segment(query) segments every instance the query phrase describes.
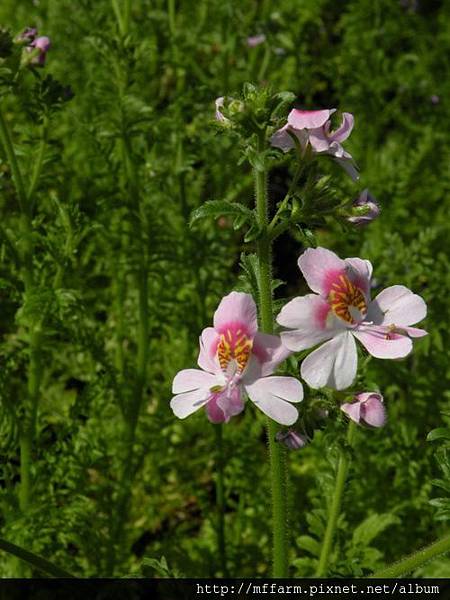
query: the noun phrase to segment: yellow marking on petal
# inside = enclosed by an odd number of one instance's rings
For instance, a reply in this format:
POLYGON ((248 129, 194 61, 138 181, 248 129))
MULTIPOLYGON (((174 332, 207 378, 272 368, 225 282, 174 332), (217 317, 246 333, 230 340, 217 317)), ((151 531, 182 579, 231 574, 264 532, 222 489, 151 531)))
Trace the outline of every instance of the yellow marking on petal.
POLYGON ((237 330, 235 337, 230 329, 220 335, 220 340, 217 349, 217 354, 220 366, 223 371, 226 371, 232 359, 236 361, 237 369, 239 373, 242 373, 246 366, 250 357, 253 343, 245 334, 237 335, 242 333, 242 330, 237 330))
POLYGON ((361 289, 351 282, 347 276, 343 274, 339 276, 339 281, 333 283, 330 290, 328 299, 332 310, 338 317, 350 324, 357 324, 350 312, 350 307, 354 307, 364 316, 367 312, 367 305, 365 297, 361 289))
POLYGON ((216 393, 221 391, 222 390, 222 386, 218 385, 216 385, 210 388, 210 390, 211 392, 216 393))

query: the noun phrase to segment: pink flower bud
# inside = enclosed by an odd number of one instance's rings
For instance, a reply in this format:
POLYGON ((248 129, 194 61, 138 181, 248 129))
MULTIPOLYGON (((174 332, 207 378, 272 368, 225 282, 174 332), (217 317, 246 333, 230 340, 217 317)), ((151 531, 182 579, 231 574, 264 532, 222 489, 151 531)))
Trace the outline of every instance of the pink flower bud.
POLYGON ((275 439, 286 447, 291 450, 297 450, 302 448, 307 445, 308 441, 305 435, 300 434, 295 431, 291 430, 281 431, 276 434, 275 439))
POLYGON ((33 27, 27 27, 22 33, 17 36, 16 40, 20 42, 30 42, 34 41, 38 33, 38 32, 37 28, 33 27))
POLYGON ((386 411, 383 402, 383 398, 381 394, 374 392, 366 392, 355 395, 354 402, 341 404, 341 410, 351 419, 358 424, 377 428, 385 425, 386 421, 386 411))
POLYGON ((350 223, 358 226, 367 225, 379 216, 380 212, 380 207, 376 199, 369 193, 368 189, 365 189, 353 203, 352 216, 347 219, 350 223))

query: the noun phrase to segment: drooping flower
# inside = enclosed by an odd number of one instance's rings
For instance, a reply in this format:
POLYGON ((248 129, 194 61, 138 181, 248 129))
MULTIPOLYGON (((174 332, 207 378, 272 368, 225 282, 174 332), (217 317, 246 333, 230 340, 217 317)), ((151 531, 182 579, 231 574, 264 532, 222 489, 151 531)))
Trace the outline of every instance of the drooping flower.
POLYGON ((366 188, 352 204, 353 210, 353 214, 347 220, 351 223, 358 226, 367 225, 379 216, 380 212, 380 207, 377 201, 366 188))
POLYGON ((302 448, 306 446, 308 442, 307 436, 300 434, 293 430, 290 429, 286 431, 281 431, 276 434, 275 439, 286 447, 291 450, 297 450, 302 448))
POLYGON ((355 338, 360 341, 369 353, 376 358, 395 359, 407 356, 412 351, 412 339, 424 336, 428 332, 410 326, 420 321, 426 316, 426 305, 423 299, 402 285, 394 285, 383 290, 372 301, 370 297, 372 266, 369 261, 358 258, 341 259, 333 252, 321 247, 314 249, 307 249, 298 260, 299 267, 314 294, 295 298, 284 306, 277 318, 279 324, 292 330, 281 333, 283 344, 292 351, 301 351, 320 344, 301 364, 301 376, 312 388, 331 387, 340 391, 353 383, 357 369, 357 352, 355 338))
POLYGON ((248 47, 253 48, 265 42, 266 38, 265 34, 258 34, 256 35, 247 37, 247 38, 246 42, 248 47))
POLYGON ((31 63, 36 65, 43 66, 45 63, 47 53, 51 47, 51 43, 50 39, 46 36, 40 36, 33 40, 27 48, 30 51, 37 49, 38 53, 31 61, 31 63))
POLYGON ((281 148, 285 153, 296 146, 292 136, 296 136, 303 148, 309 144, 315 153, 331 155, 339 163, 354 180, 358 179, 358 173, 351 155, 343 148, 342 143, 350 136, 354 123, 354 118, 352 114, 346 112, 342 113, 342 122, 337 130, 331 132, 331 122, 330 117, 337 109, 328 109, 313 111, 307 111, 294 109, 289 113, 286 125, 274 133, 271 139, 271 143, 274 147, 281 148))
POLYGON ((346 415, 356 423, 373 427, 381 427, 385 425, 386 421, 386 411, 383 402, 383 397, 381 394, 374 392, 363 392, 355 395, 352 403, 344 403, 340 408, 346 415))
POLYGON ((228 422, 232 416, 239 414, 244 408, 244 392, 260 410, 277 422, 284 425, 291 425, 297 420, 298 414, 297 409, 291 404, 301 401, 303 397, 303 388, 299 381, 291 377, 271 376, 275 369, 290 353, 282 344, 279 336, 262 333, 257 331, 257 313, 256 306, 250 294, 233 292, 222 299, 214 315, 214 327, 208 327, 201 333, 198 363, 200 369, 188 369, 180 371, 174 378, 172 390, 175 395, 171 401, 171 408, 177 417, 184 418, 205 405, 208 418, 214 423, 228 422))

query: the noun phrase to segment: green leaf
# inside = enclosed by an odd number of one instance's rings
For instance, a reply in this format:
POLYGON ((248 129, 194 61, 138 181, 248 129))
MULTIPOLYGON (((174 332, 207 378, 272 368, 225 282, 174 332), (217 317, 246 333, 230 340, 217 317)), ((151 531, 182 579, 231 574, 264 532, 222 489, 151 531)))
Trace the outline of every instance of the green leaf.
POLYGON ((262 231, 257 221, 253 222, 250 228, 247 232, 244 237, 244 242, 248 243, 249 242, 253 241, 259 238, 262 232, 262 231))
POLYGON ((253 213, 250 209, 239 203, 217 200, 211 200, 213 201, 208 201, 191 213, 190 226, 192 226, 198 220, 210 217, 215 218, 225 215, 237 216, 244 216, 249 220, 253 218, 253 213))
POLYGON ((305 535, 298 537, 298 543, 299 547, 306 550, 313 556, 317 557, 320 555, 321 547, 318 541, 310 536, 305 535))
POLYGON ((353 532, 353 545, 359 545, 368 546, 373 539, 390 526, 399 523, 400 521, 398 517, 390 513, 379 514, 375 513, 364 520, 353 532))
POLYGON ((427 441, 434 441, 440 439, 444 439, 450 441, 450 428, 437 428, 433 430, 428 433, 427 437, 427 441))

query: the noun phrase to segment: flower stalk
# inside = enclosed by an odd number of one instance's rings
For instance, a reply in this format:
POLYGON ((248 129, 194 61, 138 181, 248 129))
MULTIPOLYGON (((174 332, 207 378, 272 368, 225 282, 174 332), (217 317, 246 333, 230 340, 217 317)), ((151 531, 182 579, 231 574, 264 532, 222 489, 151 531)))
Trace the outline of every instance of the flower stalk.
POLYGON ((403 576, 414 571, 431 560, 443 554, 450 552, 450 533, 435 542, 389 566, 376 572, 369 576, 371 578, 381 579, 382 578, 395 578, 403 576))
MULTIPOLYGON (((318 565, 316 573, 316 577, 324 577, 327 573, 329 558, 331 552, 337 524, 341 508, 343 492, 349 468, 350 461, 346 450, 341 450, 339 455, 337 472, 335 484, 335 488, 329 512, 328 520, 318 565)), ((356 427, 354 422, 350 420, 347 435, 347 444, 351 447, 353 443, 356 427)))
POLYGON ((225 523, 224 519, 225 513, 224 469, 223 438, 223 428, 222 424, 214 424, 216 439, 216 497, 217 519, 217 539, 220 568, 223 577, 228 577, 228 571, 226 562, 227 558, 226 553, 225 528, 225 523))
MULTIPOLYGON (((41 376, 41 354, 42 320, 29 326, 29 358, 27 378, 28 405, 24 421, 21 425, 19 435, 21 461, 20 465, 21 481, 19 492, 19 504, 22 511, 26 511, 31 501, 32 489, 31 467, 32 459, 32 450, 36 427, 41 376)), ((25 292, 25 297, 31 293, 35 285, 34 279, 33 258, 34 247, 32 233, 32 197, 26 193, 24 182, 12 141, 11 135, 8 124, 0 108, 0 141, 3 147, 10 166, 21 214, 20 219, 20 225, 22 236, 22 245, 20 256, 22 267, 22 274, 25 292)), ((40 170, 35 166, 30 193, 34 191, 40 175, 40 170)))
MULTIPOLYGON (((287 542, 287 530, 286 487, 283 449, 276 441, 275 437, 279 426, 268 416, 267 423, 271 478, 273 537, 273 576, 279 578, 287 577, 288 571, 287 542)), ((272 278, 272 254, 271 241, 267 231, 268 225, 267 171, 254 168, 257 219, 262 233, 257 242, 257 251, 259 270, 259 302, 261 326, 261 331, 271 334, 273 333, 272 278)), ((265 131, 261 131, 258 137, 258 151, 261 157, 265 146, 265 131)))

